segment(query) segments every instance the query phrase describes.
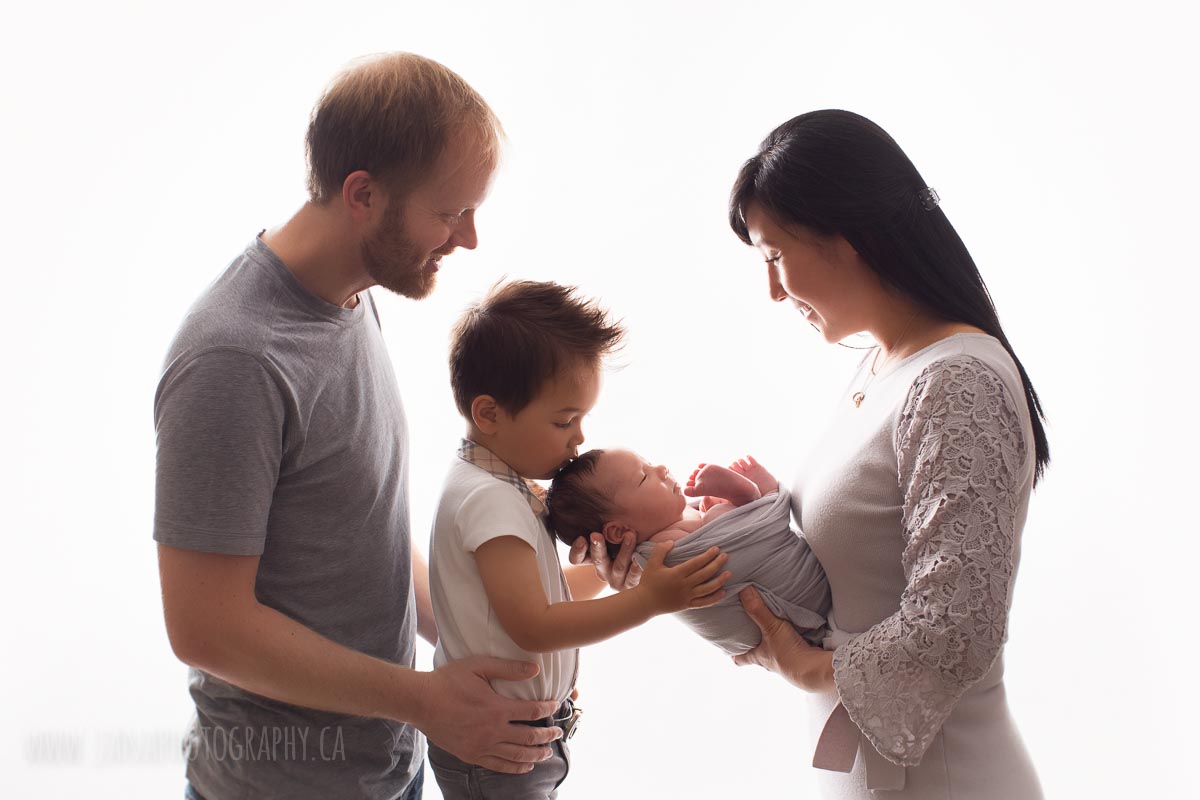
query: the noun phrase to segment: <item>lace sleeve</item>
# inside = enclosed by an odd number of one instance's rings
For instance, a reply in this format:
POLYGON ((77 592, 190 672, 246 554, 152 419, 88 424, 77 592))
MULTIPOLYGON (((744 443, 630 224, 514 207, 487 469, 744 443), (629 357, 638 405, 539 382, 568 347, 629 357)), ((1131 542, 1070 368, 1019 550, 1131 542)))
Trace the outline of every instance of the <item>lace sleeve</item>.
POLYGON ((902 524, 906 545, 901 561, 907 580, 899 611, 836 650, 833 661, 836 687, 850 717, 885 758, 908 767, 918 763, 963 694, 990 670, 1006 637, 1019 489, 1026 451, 1021 422, 1009 393, 996 374, 976 358, 960 356, 932 364, 913 384, 900 417, 895 439, 900 487, 904 494, 902 524))

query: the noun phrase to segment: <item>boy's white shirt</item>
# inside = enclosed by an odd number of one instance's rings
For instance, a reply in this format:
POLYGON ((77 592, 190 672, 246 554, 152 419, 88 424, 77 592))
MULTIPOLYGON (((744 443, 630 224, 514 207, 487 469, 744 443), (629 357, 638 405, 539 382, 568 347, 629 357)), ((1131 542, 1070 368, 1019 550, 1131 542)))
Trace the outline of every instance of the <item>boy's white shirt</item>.
POLYGON ((514 536, 528 543, 534 552, 543 589, 550 604, 572 599, 560 565, 556 542, 533 511, 525 494, 503 476, 493 474, 481 467, 456 457, 445 480, 434 521, 430 546, 430 590, 440 638, 434 653, 434 667, 473 655, 481 655, 535 662, 541 669, 534 679, 516 682, 492 680, 493 689, 509 698, 564 701, 574 686, 578 665, 578 649, 533 654, 517 646, 499 623, 482 584, 473 553, 483 543, 501 536, 514 536))

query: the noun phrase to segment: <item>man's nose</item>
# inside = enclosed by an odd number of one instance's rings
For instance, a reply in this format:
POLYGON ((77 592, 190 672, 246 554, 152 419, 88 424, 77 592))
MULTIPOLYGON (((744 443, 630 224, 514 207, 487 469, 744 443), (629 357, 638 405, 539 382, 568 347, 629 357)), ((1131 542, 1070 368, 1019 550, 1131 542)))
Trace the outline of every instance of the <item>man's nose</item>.
POLYGON ((477 232, 474 225, 474 219, 473 212, 468 212, 457 224, 453 233, 450 239, 450 244, 470 250, 476 249, 478 242, 477 232))

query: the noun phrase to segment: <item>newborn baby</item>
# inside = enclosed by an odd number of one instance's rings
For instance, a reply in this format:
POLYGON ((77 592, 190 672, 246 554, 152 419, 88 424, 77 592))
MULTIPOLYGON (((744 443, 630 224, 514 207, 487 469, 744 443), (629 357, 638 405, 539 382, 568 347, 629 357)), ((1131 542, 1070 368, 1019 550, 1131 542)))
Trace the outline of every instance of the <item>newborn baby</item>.
POLYGON ((734 575, 725 587, 726 596, 714 606, 678 612, 685 623, 729 654, 738 654, 757 647, 761 636, 758 627, 744 612, 737 594, 746 585, 755 585, 773 612, 792 621, 816 643, 830 605, 829 588, 822 569, 803 538, 791 531, 789 497, 772 475, 751 457, 736 461, 727 468, 702 463, 682 488, 664 467, 651 465, 630 450, 592 450, 576 458, 555 477, 547 499, 550 526, 557 537, 570 545, 577 537, 600 531, 609 545, 610 555, 615 555, 626 533, 633 532, 638 547, 635 556, 643 565, 657 542, 675 541, 665 563, 673 566, 715 545, 730 556, 725 568, 734 575), (702 497, 699 509, 688 505, 687 496, 702 497))

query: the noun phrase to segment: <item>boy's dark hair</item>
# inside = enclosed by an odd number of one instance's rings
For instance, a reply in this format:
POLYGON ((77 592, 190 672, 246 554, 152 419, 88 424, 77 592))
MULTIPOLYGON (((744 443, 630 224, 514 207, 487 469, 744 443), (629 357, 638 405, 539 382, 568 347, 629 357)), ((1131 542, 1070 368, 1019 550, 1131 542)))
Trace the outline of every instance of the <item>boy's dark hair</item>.
MULTIPOLYGON (((569 546, 579 537, 602 531, 603 526, 612 516, 607 487, 596 486, 595 473, 600 456, 606 451, 599 449, 594 449, 580 455, 560 470, 554 478, 546 499, 549 527, 558 539, 569 546)), ((607 543, 609 558, 615 558, 620 548, 619 544, 607 543)))
POLYGON ((593 301, 576 296, 577 288, 549 282, 515 281, 494 285, 485 297, 464 311, 452 330, 449 360, 452 389, 458 410, 469 421, 473 399, 481 395, 491 395, 510 416, 521 412, 554 375, 577 364, 594 364, 617 349, 625 332, 619 323, 610 321, 606 312, 593 301))

